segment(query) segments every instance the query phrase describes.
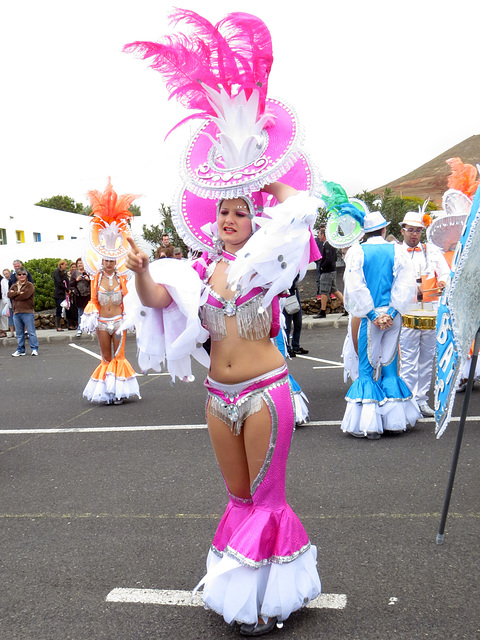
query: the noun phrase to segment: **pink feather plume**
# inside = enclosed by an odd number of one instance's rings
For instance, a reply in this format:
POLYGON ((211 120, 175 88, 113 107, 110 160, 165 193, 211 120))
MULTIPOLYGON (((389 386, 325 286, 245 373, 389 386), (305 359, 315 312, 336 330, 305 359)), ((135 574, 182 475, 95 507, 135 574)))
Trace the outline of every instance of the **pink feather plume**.
POLYGON ((151 59, 150 66, 161 73, 165 80, 170 97, 174 97, 189 110, 199 110, 184 119, 182 123, 192 118, 204 118, 216 115, 207 97, 202 84, 217 90, 221 85, 232 98, 243 90, 248 98, 254 88, 260 91, 259 116, 263 115, 268 86, 268 78, 273 60, 271 38, 267 27, 260 19, 250 14, 239 12, 229 14, 215 26, 193 11, 177 9, 170 17, 174 26, 182 24, 184 32, 164 37, 159 43, 139 41, 125 45, 124 51, 138 54, 144 59, 151 59))

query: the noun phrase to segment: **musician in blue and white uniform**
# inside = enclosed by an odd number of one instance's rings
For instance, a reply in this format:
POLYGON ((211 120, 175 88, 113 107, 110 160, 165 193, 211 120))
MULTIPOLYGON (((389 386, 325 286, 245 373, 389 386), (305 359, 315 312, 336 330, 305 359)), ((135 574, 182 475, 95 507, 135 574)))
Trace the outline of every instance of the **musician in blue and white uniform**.
POLYGON ((343 431, 357 437, 377 439, 386 431, 405 431, 408 423, 413 426, 420 415, 418 408, 407 385, 398 375, 398 341, 401 328, 401 317, 415 292, 415 284, 411 265, 405 251, 396 243, 388 243, 385 239, 387 223, 379 211, 367 212, 362 223, 365 241, 352 245, 346 254, 344 299, 346 308, 352 316, 353 343, 358 334, 359 375, 346 394, 347 406, 341 427, 343 431))

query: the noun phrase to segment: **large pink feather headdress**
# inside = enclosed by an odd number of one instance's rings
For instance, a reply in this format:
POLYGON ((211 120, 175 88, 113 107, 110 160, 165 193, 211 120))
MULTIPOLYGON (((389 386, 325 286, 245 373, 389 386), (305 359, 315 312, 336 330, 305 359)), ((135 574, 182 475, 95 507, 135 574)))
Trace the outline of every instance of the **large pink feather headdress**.
POLYGON ((302 139, 294 111, 282 102, 267 97, 268 80, 273 61, 271 37, 267 27, 258 17, 242 12, 231 13, 215 25, 193 11, 177 9, 171 16, 171 24, 181 32, 163 37, 160 42, 136 41, 125 46, 124 51, 137 53, 162 75, 170 95, 192 112, 171 130, 192 119, 203 119, 203 123, 193 137, 182 159, 184 187, 173 210, 173 220, 179 233, 189 246, 202 249, 211 247, 211 239, 201 230, 204 225, 215 220, 215 209, 203 200, 251 196, 268 184, 284 178, 297 189, 315 191, 313 172, 302 146, 302 139))
POLYGON ((266 104, 268 78, 273 60, 271 37, 266 25, 258 18, 249 14, 238 12, 230 14, 214 26, 195 12, 188 10, 176 10, 171 16, 171 21, 176 27, 180 22, 186 26, 186 32, 171 36, 167 36, 160 42, 135 42, 124 46, 125 51, 139 53, 143 59, 151 59, 150 66, 162 74, 171 98, 175 97, 185 108, 194 111, 174 127, 194 118, 207 119, 215 122, 220 133, 219 140, 211 139, 219 151, 224 154, 225 165, 230 167, 245 163, 252 155, 249 151, 264 128, 273 123, 275 117, 266 104))

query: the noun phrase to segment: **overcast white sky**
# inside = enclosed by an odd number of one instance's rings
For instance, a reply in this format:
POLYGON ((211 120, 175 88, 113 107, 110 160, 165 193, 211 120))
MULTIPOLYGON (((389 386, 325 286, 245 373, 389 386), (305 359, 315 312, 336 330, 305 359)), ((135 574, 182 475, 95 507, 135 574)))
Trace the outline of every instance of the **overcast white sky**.
MULTIPOLYGON (((479 35, 480 3, 476 0, 402 0, 297 0, 291 4, 281 0, 186 0, 175 5, 192 9, 215 23, 231 10, 255 13, 267 23, 273 37, 274 65, 270 76, 269 95, 292 103, 306 132, 308 151, 325 178, 342 183, 350 194, 379 186, 403 175, 480 130, 479 35)), ((170 103, 160 75, 132 55, 121 53, 123 44, 136 40, 154 40, 171 31, 167 19, 172 4, 159 0, 28 0, 3 7, 0 44, 2 100, 2 208, 35 201, 59 194, 87 203, 85 192, 90 189, 103 189, 110 174, 117 193, 134 192, 145 196, 137 201, 148 224, 157 223, 159 203, 171 204, 178 184, 176 171, 179 151, 183 149, 188 132, 176 131, 164 142, 165 133, 187 113, 176 104, 170 103)))

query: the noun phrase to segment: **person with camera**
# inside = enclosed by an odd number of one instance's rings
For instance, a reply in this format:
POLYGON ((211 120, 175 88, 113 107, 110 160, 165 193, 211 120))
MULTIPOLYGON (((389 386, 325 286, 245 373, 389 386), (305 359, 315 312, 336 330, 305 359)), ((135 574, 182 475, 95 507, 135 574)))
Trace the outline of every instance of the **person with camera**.
POLYGON ((75 265, 75 269, 71 272, 69 284, 71 290, 73 294, 73 299, 74 305, 78 310, 78 328, 76 336, 79 337, 82 335, 82 330, 80 322, 84 310, 90 299, 90 276, 86 271, 83 263, 82 258, 77 258, 75 265))

